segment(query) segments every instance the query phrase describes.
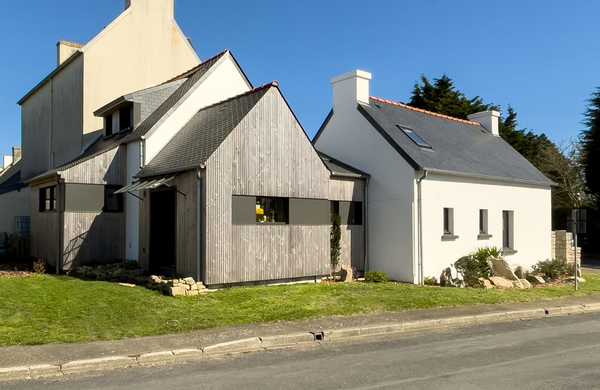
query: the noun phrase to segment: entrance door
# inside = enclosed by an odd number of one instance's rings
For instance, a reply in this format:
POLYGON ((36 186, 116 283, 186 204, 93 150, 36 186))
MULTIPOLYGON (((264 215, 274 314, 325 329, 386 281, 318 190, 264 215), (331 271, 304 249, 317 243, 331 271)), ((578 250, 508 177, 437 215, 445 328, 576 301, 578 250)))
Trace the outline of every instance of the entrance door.
POLYGON ((150 199, 150 257, 150 270, 153 272, 168 275, 174 274, 176 270, 176 192, 170 189, 151 192, 150 199))

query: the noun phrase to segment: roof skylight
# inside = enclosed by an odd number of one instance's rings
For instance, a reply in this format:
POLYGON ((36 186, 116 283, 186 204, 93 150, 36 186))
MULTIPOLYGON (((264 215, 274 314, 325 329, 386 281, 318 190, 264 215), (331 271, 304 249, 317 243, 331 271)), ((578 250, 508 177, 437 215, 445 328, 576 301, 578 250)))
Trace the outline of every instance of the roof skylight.
POLYGON ((395 125, 407 136, 418 146, 422 148, 432 149, 432 146, 428 143, 420 136, 413 130, 407 127, 399 125, 395 125))

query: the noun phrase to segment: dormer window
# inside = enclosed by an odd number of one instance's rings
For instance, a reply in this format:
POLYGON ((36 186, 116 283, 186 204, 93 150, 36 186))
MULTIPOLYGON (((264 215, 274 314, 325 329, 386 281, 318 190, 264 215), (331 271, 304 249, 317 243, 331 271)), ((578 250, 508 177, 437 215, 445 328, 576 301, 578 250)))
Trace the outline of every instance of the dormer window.
POLYGON ((119 111, 119 131, 123 131, 131 129, 132 125, 132 119, 133 113, 132 106, 128 105, 128 106, 120 108, 119 111))
POLYGON ((105 136, 111 136, 113 133, 113 124, 112 115, 109 115, 104 117, 104 124, 105 132, 105 136))

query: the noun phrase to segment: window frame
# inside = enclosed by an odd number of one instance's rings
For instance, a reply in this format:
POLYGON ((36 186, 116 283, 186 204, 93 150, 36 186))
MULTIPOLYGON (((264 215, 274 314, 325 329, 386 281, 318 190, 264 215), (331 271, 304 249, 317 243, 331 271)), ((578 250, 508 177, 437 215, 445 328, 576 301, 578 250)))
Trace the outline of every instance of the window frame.
POLYGON ((478 217, 479 231, 478 235, 478 239, 482 240, 483 239, 488 239, 492 237, 492 236, 489 232, 489 210, 487 209, 479 209, 478 217))
POLYGON ((448 207, 443 208, 442 239, 444 241, 450 241, 458 239, 458 237, 455 233, 454 218, 454 208, 448 207))
POLYGON ((256 214, 256 225, 289 225, 290 217, 290 207, 289 198, 283 197, 257 196, 256 197, 255 203, 256 205, 256 209, 255 214, 258 210, 258 206, 263 206, 264 211, 265 210, 263 215, 267 214, 266 206, 265 208, 263 204, 259 205, 260 200, 267 200, 271 202, 275 201, 282 202, 280 206, 284 207, 276 212, 283 212, 285 216, 285 221, 267 221, 261 222, 258 218, 258 214, 256 214))
POLYGON ((514 239, 514 210, 502 210, 502 250, 503 254, 508 255, 516 253, 514 239))
POLYGON ((57 185, 52 185, 39 188, 38 197, 38 211, 42 213, 49 212, 57 212, 57 185))
POLYGON ((113 193, 123 187, 119 185, 104 185, 104 204, 101 212, 108 213, 120 213, 124 212, 124 198, 123 194, 115 194, 113 193), (117 207, 116 209, 108 209, 107 206, 109 202, 109 197, 116 197, 117 207))

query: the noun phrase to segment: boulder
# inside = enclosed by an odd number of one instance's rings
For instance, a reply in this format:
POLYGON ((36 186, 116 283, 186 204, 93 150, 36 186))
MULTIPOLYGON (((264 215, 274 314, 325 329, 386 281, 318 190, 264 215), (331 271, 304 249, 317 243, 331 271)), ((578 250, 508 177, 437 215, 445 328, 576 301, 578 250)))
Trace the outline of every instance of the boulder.
POLYGON ((497 277, 501 277, 513 281, 518 281, 519 279, 512 270, 508 263, 504 259, 500 258, 491 258, 487 261, 489 261, 492 271, 493 275, 497 277))
POLYGON ((493 289, 494 287, 494 286, 491 281, 485 278, 479 278, 479 280, 481 284, 482 288, 487 289, 493 289))
POLYGON ((182 283, 186 284, 192 286, 190 285, 195 285, 196 283, 194 279, 190 277, 189 277, 182 279, 182 283))
POLYGON ((532 284, 535 285, 544 284, 546 283, 543 277, 542 276, 529 274, 526 279, 532 284))
POLYGON ((520 279, 519 281, 524 289, 528 289, 532 288, 532 285, 528 280, 524 279, 520 279))
POLYGON ((496 287, 502 289, 509 289, 514 287, 513 281, 507 279, 503 277, 497 276, 493 276, 489 278, 489 281, 496 287))

